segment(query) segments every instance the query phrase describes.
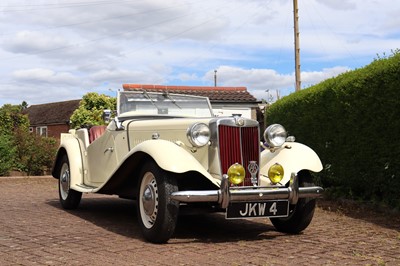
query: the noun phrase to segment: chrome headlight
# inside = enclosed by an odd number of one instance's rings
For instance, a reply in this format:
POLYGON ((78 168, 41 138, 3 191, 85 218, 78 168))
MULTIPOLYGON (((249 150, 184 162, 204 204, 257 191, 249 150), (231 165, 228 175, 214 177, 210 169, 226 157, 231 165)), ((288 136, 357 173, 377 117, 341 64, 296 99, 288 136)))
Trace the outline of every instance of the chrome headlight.
POLYGON ((271 148, 282 146, 285 142, 287 137, 287 133, 285 129, 282 125, 278 124, 273 124, 269 126, 268 126, 263 135, 264 139, 271 148))
POLYGON ((210 132, 209 128, 206 124, 202 123, 195 123, 188 129, 187 134, 188 139, 193 146, 197 147, 201 147, 205 145, 209 142, 210 138, 210 132))

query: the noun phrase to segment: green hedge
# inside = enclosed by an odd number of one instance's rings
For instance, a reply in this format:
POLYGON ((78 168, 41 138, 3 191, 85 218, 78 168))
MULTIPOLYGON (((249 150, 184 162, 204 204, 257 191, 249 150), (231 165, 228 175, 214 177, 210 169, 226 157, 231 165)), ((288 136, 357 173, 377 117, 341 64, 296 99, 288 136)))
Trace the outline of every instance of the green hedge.
POLYGON ((272 105, 268 109, 266 119, 267 124, 278 123, 283 124, 290 134, 295 136, 297 141, 301 142, 313 148, 319 155, 324 165, 324 169, 320 176, 322 184, 328 188, 334 188, 353 198, 387 203, 393 207, 400 207, 400 91, 400 53, 394 53, 391 57, 377 59, 369 65, 361 69, 350 71, 311 87, 283 98, 272 105))

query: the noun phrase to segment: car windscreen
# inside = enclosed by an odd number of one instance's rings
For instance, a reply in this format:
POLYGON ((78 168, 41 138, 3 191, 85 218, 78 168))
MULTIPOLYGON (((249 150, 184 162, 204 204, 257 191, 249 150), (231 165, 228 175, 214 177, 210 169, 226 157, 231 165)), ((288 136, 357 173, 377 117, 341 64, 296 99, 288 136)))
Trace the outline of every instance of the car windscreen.
POLYGON ((204 97, 178 94, 171 94, 167 92, 159 93, 155 93, 143 91, 144 92, 119 92, 118 97, 118 116, 154 115, 163 115, 183 117, 209 117, 213 116, 210 104, 208 98, 204 97))

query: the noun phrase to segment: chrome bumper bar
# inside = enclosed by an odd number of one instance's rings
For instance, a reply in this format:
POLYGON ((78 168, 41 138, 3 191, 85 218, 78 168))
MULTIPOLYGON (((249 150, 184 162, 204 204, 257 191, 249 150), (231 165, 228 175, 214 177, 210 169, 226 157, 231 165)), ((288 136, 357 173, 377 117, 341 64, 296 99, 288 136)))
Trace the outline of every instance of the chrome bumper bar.
POLYGON ((230 187, 227 175, 224 175, 219 190, 186 191, 179 191, 171 193, 171 198, 174 200, 187 203, 196 202, 214 202, 219 203, 222 208, 227 208, 230 202, 264 201, 267 200, 276 200, 280 199, 287 200, 292 204, 296 204, 299 198, 316 198, 321 197, 324 190, 322 187, 315 186, 313 187, 299 187, 298 182, 298 178, 296 174, 292 173, 289 187, 280 188, 264 187, 230 187))

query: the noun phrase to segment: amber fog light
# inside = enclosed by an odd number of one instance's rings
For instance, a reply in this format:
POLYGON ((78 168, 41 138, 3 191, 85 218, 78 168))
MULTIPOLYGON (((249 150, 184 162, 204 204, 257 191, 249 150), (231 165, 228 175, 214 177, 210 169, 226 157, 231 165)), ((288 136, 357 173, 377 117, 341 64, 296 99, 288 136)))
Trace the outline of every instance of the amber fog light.
POLYGON ((279 183, 283 178, 284 176, 284 170, 282 166, 280 164, 276 163, 269 168, 268 172, 268 176, 272 183, 275 184, 279 183))
POLYGON ((245 170, 243 166, 240 164, 236 163, 232 165, 231 165, 228 170, 227 173, 230 183, 237 185, 241 184, 244 180, 245 176, 245 170))

